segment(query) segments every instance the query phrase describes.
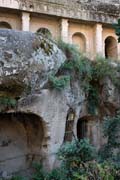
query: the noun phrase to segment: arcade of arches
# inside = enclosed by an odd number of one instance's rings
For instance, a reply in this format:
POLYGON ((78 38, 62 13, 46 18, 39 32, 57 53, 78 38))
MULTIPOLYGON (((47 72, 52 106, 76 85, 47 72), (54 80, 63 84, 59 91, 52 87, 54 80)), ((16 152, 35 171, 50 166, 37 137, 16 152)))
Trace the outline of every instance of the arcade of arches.
POLYGON ((14 172, 19 171, 23 171, 30 168, 33 162, 39 161, 40 163, 42 156, 41 149, 44 136, 44 132, 43 128, 42 119, 36 115, 32 114, 22 113, 1 113, 0 116, 0 170, 2 171, 6 171, 11 173, 14 169, 14 172))
POLYGON ((96 54, 100 54, 108 58, 119 59, 120 53, 120 48, 118 43, 117 42, 117 37, 113 28, 109 26, 110 27, 101 24, 103 23, 95 23, 91 26, 92 25, 85 23, 87 22, 75 22, 69 19, 63 19, 65 18, 59 19, 59 20, 54 17, 49 17, 44 15, 40 16, 33 16, 29 13, 25 12, 23 12, 21 17, 16 16, 12 14, 9 16, 4 14, 4 18, 0 16, 0 28, 15 29, 15 30, 30 31, 36 33, 34 32, 39 32, 45 35, 46 34, 47 36, 56 40, 60 38, 64 41, 68 43, 72 43, 78 46, 78 47, 82 53, 85 53, 91 58, 95 57, 96 54))

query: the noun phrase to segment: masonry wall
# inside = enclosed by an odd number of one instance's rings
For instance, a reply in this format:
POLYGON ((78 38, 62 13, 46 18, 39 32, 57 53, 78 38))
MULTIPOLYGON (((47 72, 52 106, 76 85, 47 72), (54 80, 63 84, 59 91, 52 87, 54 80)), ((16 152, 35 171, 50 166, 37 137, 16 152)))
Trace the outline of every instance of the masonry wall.
MULTIPOLYGON (((35 32, 41 28, 45 28, 49 30, 52 35, 53 39, 61 39, 66 42, 73 43, 73 37, 75 34, 84 36, 85 50, 84 52, 91 58, 95 58, 93 57, 97 54, 100 54, 105 57, 105 39, 110 36, 114 38, 115 37, 118 54, 118 58, 120 54, 120 46, 117 42, 117 37, 114 30, 111 25, 107 25, 84 21, 74 21, 71 19, 65 19, 58 17, 54 17, 38 14, 32 14, 26 12, 20 13, 16 12, 4 13, 6 12, 0 13, 0 26, 2 28, 7 28, 1 24, 4 22, 10 25, 12 29, 19 30, 35 32)), ((82 46, 80 45, 78 44, 78 46, 82 46)))
POLYGON ((45 28, 49 30, 51 32, 53 39, 57 39, 60 35, 60 29, 59 20, 56 18, 51 17, 47 17, 40 15, 42 16, 36 16, 38 17, 34 16, 31 16, 30 21, 30 31, 33 32, 37 32, 37 30, 39 30, 41 28, 45 28))
MULTIPOLYGON (((65 0, 55 0, 43 1, 45 0, 39 1, 24 1, 18 0, 20 1, 12 0, 0 0, 0 11, 1 9, 0 17, 0 27, 2 27, 1 22, 5 22, 9 24, 12 29, 27 31, 35 32, 41 28, 46 28, 51 32, 53 39, 57 39, 61 38, 65 42, 73 43, 73 36, 77 33, 76 39, 77 43, 85 44, 85 48, 81 48, 82 50, 85 49, 85 52, 89 57, 94 58, 96 54, 100 54, 105 57, 105 39, 109 36, 113 37, 116 41, 117 54, 118 58, 120 54, 120 47, 117 43, 117 38, 111 24, 117 21, 119 15, 120 9, 119 0, 114 1, 108 0, 110 1, 103 0, 101 1, 97 0, 91 1, 87 0, 83 1, 83 0, 76 1, 70 0, 71 1, 65 0), (80 40, 80 35, 86 41, 81 43, 82 40, 80 40)), ((81 46, 80 44, 77 45, 81 46)))
POLYGON ((21 18, 19 14, 15 13, 9 13, 8 11, 8 14, 6 9, 6 12, 0 12, 0 22, 4 22, 8 23, 11 27, 13 29, 17 30, 21 30, 21 18))

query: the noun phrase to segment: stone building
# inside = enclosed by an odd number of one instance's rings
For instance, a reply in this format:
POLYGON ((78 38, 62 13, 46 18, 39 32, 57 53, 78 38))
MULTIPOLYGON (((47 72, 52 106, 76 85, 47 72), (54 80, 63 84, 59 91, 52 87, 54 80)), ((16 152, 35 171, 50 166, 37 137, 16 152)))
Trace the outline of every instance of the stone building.
MULTIPOLYGON (((39 32, 44 33, 50 36, 54 39, 62 39, 63 41, 76 44, 79 48, 81 52, 92 58, 99 54, 107 58, 119 59, 120 55, 120 46, 117 42, 117 38, 114 31, 112 24, 117 22, 120 15, 120 0, 37 0, 0 0, 0 28, 17 30, 19 31, 0 30, 0 77, 5 68, 6 75, 12 76, 16 73, 21 74, 20 69, 27 69, 29 74, 31 83, 36 86, 35 81, 39 82, 37 89, 31 96, 25 97, 20 99, 18 105, 17 110, 8 110, 4 113, 0 113, 0 172, 5 171, 9 173, 19 171, 23 171, 31 166, 34 161, 43 159, 44 164, 50 168, 51 168, 57 164, 55 154, 64 141, 72 140, 73 131, 75 137, 80 139, 84 137, 89 137, 98 150, 103 143, 101 128, 101 120, 97 117, 90 116, 86 109, 86 104, 85 93, 83 92, 77 79, 73 82, 71 86, 61 92, 55 91, 45 87, 46 79, 46 72, 57 71, 65 59, 64 55, 55 46, 53 56, 48 57, 44 56, 46 62, 43 63, 46 69, 45 73, 42 72, 41 65, 36 67, 43 73, 38 73, 33 61, 33 72, 29 69, 27 67, 27 62, 31 62, 31 56, 36 62, 38 57, 34 52, 29 42, 32 42, 35 37, 31 32, 39 32), (16 68, 19 63, 20 68, 16 68), (48 61, 50 64, 44 64, 48 61), (29 33, 22 31, 30 31, 29 33), (27 100, 27 104, 23 102, 27 100)), ((115 104, 120 105, 119 93, 118 96, 114 87, 108 82, 108 86, 106 92, 103 91, 103 96, 106 100, 108 107, 106 106, 107 111, 111 111, 111 108, 114 109, 115 104)), ((1 87, 5 86, 6 82, 10 85, 6 87, 11 87, 11 80, 5 81, 0 79, 0 96, 1 94, 1 87)), ((38 52, 39 56, 43 57, 42 51, 38 52)), ((26 75, 25 81, 29 79, 26 75)))
POLYGON ((100 54, 107 57, 113 57, 115 58, 119 56, 120 52, 120 48, 117 44, 117 39, 113 29, 112 24, 116 22, 119 17, 120 4, 119 0, 92 0, 94 1, 88 0, 48 0, 50 1, 44 0, 13 0, 0 0, 0 28, 8 28, 18 30, 29 31, 34 32, 45 29, 49 31, 54 39, 62 38, 63 41, 71 43, 74 43, 78 45, 81 51, 86 53, 93 58, 95 54, 100 54))

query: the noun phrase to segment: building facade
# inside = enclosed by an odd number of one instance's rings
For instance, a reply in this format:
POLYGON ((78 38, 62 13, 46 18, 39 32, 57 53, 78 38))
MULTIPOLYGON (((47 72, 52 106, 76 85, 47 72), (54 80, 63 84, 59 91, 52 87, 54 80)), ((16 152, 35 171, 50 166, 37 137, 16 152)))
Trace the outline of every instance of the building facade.
POLYGON ((107 57, 114 58, 118 58, 120 55, 120 47, 117 42, 117 38, 114 31, 112 24, 117 22, 120 14, 120 4, 119 0, 115 0, 114 2, 110 0, 93 0, 95 1, 88 0, 82 1, 84 0, 60 0, 27 0, 29 1, 23 0, 0 0, 0 28, 8 28, 18 30, 36 32, 42 29, 43 30, 45 29, 51 33, 53 39, 61 39, 66 42, 77 44, 81 52, 86 53, 89 57, 93 57, 97 54, 107 57))

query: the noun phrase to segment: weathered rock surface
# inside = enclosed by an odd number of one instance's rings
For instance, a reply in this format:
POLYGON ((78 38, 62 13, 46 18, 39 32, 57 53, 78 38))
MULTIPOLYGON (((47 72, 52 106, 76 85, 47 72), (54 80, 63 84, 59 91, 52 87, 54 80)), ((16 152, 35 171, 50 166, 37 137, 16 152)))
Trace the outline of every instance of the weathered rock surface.
MULTIPOLYGON (((7 109, 4 113, 0 113, 0 171, 11 173, 11 172, 25 170, 31 167, 31 164, 37 160, 44 163, 46 167, 51 168, 56 164, 56 158, 55 154, 64 141, 66 126, 66 120, 70 118, 69 116, 72 109, 73 126, 70 130, 76 137, 80 135, 78 131, 82 126, 81 123, 84 119, 87 124, 87 131, 86 136, 90 137, 91 141, 98 149, 103 143, 101 128, 101 113, 94 116, 90 115, 87 110, 87 96, 81 87, 80 81, 76 78, 71 81, 67 88, 61 91, 50 89, 44 85, 48 82, 48 78, 50 74, 57 72, 62 63, 65 61, 65 56, 52 41, 40 36, 31 33, 6 30, 0 30, 0 97, 11 96, 15 98, 19 97, 18 106, 14 109, 7 109), (30 86, 30 91, 23 93, 25 87, 24 85, 30 86)), ((108 79, 102 82, 101 95, 103 104, 104 104, 98 112, 103 111, 104 114, 102 116, 111 114, 112 110, 114 111, 120 108, 120 93, 112 83, 108 79)))
POLYGON ((5 84, 7 80, 8 85, 10 80, 10 84, 12 80, 17 82, 18 83, 22 83, 28 86, 30 86, 33 91, 36 89, 38 90, 47 82, 49 75, 57 71, 61 65, 65 60, 65 56, 63 54, 51 40, 49 40, 42 36, 30 33, 13 31, 9 30, 0 30, 0 86, 2 86, 2 83, 5 84))
MULTIPOLYGON (((12 110, 13 114, 7 113, 7 117, 0 113, 0 121, 1 125, 0 130, 0 172, 8 171, 8 174, 13 171, 17 171, 24 170, 30 166, 29 160, 32 166, 35 153, 38 161, 41 153, 45 162, 47 162, 47 166, 49 167, 54 164, 54 155, 51 155, 52 159, 49 159, 49 154, 54 154, 59 147, 63 140, 64 134, 64 130, 67 106, 64 102, 64 95, 60 95, 56 92, 52 92, 43 88, 44 84, 47 83, 49 75, 56 72, 65 60, 65 56, 58 48, 55 43, 39 35, 23 32, 19 32, 11 30, 0 30, 0 98, 3 97, 4 102, 0 101, 0 107, 6 103, 6 99, 4 97, 20 98, 20 105, 12 110), (34 124, 35 123, 28 122, 31 118, 33 122, 41 121, 43 125, 42 130, 37 127, 39 126, 34 124), (37 121, 34 115, 35 114, 39 117, 37 121), (42 133, 44 137, 39 136, 38 133, 42 133), (63 128, 62 131, 60 128, 58 129, 59 126, 63 128), (4 142, 8 142, 4 147, 4 142), (21 115, 18 113, 20 112, 24 113, 21 115), (25 93, 26 86, 28 87, 25 93), (27 113, 29 114, 27 117, 27 113), (16 126, 15 124, 19 124, 16 126)), ((4 113, 8 111, 8 109, 4 109, 4 113)))

